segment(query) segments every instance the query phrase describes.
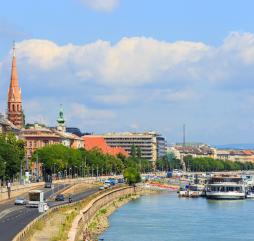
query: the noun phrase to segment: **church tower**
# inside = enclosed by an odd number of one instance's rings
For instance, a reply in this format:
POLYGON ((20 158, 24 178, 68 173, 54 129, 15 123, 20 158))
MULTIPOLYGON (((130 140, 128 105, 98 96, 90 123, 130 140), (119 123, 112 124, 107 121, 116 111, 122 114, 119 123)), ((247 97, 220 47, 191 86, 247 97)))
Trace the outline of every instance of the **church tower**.
POLYGON ((17 70, 16 65, 16 61, 15 44, 13 48, 12 68, 11 69, 11 77, 10 84, 8 92, 8 110, 7 114, 8 116, 8 120, 13 123, 16 127, 21 128, 24 126, 24 117, 22 109, 22 101, 21 90, 19 86, 17 70))
POLYGON ((58 126, 57 125, 57 130, 62 132, 66 132, 65 121, 64 117, 64 113, 62 105, 61 105, 59 113, 57 120, 58 126))

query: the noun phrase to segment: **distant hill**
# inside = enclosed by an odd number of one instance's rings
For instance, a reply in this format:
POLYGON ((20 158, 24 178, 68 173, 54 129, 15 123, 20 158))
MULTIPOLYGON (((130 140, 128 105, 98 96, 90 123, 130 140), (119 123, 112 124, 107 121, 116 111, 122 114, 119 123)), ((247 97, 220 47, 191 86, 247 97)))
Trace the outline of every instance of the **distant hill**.
POLYGON ((254 150, 254 144, 250 144, 244 143, 246 144, 231 144, 219 145, 215 145, 216 148, 221 149, 240 149, 238 150, 249 149, 254 150))

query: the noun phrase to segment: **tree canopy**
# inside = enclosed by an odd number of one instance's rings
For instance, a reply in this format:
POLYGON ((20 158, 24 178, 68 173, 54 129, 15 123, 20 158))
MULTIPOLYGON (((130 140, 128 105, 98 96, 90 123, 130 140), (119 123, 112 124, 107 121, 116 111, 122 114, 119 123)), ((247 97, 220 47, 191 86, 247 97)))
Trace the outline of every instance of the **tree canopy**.
POLYGON ((184 156, 184 161, 187 168, 191 171, 225 171, 244 170, 253 170, 254 168, 254 163, 248 162, 235 162, 228 160, 220 160, 207 157, 194 158, 191 156, 186 156, 185 158, 184 156))
POLYGON ((125 169, 123 175, 129 185, 132 185, 141 181, 141 177, 140 173, 136 168, 132 167, 129 167, 125 169))
POLYGON ((15 136, 12 134, 9 134, 5 135, 0 135, 0 179, 6 179, 4 180, 11 179, 16 176, 19 172, 21 164, 24 165, 24 155, 25 157, 24 142, 21 140, 17 140, 15 136))
POLYGON ((78 149, 72 149, 64 146, 60 144, 54 145, 49 145, 37 150, 32 156, 32 160, 35 161, 38 157, 38 161, 43 164, 43 169, 45 174, 51 175, 53 173, 67 173, 67 175, 74 175, 75 173, 81 176, 94 175, 98 174, 99 175, 118 174, 122 174, 124 170, 130 167, 134 169, 138 172, 146 172, 151 171, 151 165, 149 161, 141 159, 137 157, 133 158, 132 156, 128 157, 121 154, 114 156, 107 154, 103 154, 100 149, 85 150, 84 148, 78 149))

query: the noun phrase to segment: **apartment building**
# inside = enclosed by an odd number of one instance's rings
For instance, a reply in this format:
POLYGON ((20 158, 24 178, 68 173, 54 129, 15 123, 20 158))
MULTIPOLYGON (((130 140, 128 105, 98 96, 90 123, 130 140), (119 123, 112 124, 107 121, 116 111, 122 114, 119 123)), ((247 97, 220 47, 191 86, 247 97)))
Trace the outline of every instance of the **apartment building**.
POLYGON ((166 141, 164 137, 163 137, 159 134, 155 132, 146 132, 140 133, 128 132, 125 132, 121 133, 109 133, 101 135, 106 141, 109 146, 114 147, 121 147, 125 149, 128 153, 130 156, 132 147, 133 146, 137 147, 135 148, 140 148, 141 152, 141 157, 150 161, 154 162, 158 159, 162 157, 166 154, 166 141))

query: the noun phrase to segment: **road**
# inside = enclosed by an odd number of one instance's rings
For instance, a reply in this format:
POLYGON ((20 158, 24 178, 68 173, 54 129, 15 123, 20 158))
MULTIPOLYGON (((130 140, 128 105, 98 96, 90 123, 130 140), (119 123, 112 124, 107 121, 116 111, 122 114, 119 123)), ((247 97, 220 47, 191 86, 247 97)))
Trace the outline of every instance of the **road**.
MULTIPOLYGON (((23 206, 15 206, 13 201, 0 205, 0 241, 11 241, 17 233, 21 231, 24 227, 34 219, 40 215, 37 208, 30 208, 23 206)), ((73 201, 77 201, 82 199, 98 191, 98 188, 91 188, 84 192, 72 196, 73 201)), ((69 202, 67 200, 63 202, 48 201, 49 208, 55 206, 69 202)), ((53 190, 43 188, 45 194, 45 198, 48 199, 53 192, 53 190)), ((55 184, 54 192, 60 190, 64 188, 64 184, 55 184)))

